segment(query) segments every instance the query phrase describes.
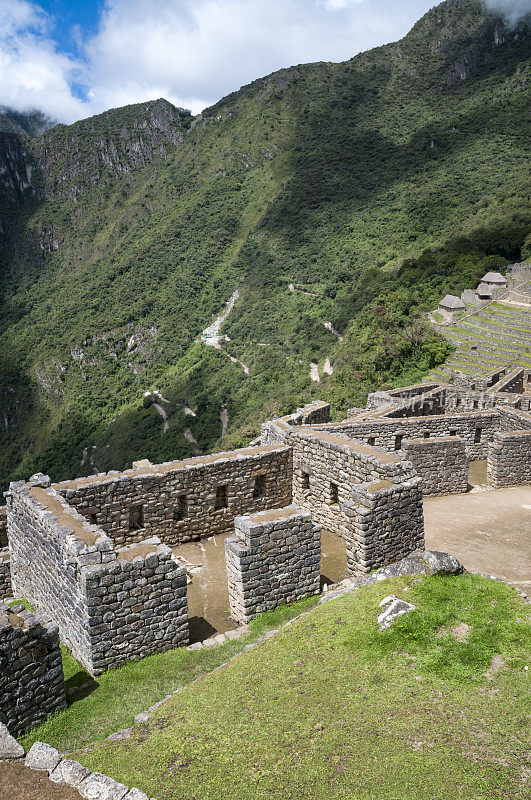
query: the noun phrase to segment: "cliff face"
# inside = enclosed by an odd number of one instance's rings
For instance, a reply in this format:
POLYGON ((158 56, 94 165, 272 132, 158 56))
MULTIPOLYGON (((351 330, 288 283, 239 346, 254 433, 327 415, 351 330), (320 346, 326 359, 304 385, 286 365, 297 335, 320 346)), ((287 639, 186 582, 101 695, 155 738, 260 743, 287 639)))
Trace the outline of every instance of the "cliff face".
POLYGON ((35 177, 35 172, 28 144, 15 134, 0 133, 0 203, 10 206, 20 205, 24 200, 28 199, 36 194, 35 177))
POLYGON ((164 99, 111 110, 69 126, 57 125, 32 142, 32 151, 42 179, 43 194, 48 200, 64 197, 77 198, 82 192, 104 180, 129 173, 167 155, 170 148, 180 144, 191 119, 190 114, 174 107, 164 99))

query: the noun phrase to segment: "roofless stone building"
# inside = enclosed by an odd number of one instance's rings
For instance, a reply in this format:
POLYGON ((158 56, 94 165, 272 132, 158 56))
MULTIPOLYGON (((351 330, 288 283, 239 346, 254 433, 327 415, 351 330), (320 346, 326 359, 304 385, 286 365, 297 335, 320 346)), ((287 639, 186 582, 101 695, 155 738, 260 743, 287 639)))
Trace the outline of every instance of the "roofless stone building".
MULTIPOLYGON (((226 563, 232 616, 242 623, 264 611, 319 591, 321 527, 345 538, 349 574, 360 574, 388 564, 424 547, 423 496, 466 491, 469 460, 487 458, 489 483, 495 487, 531 483, 531 371, 520 367, 500 369, 485 378, 450 384, 422 384, 369 395, 366 409, 352 409, 343 422, 329 422, 330 405, 318 401, 288 416, 264 423, 259 446, 155 465, 143 460, 124 472, 110 472, 54 484, 43 474, 10 485, 0 517, 0 591, 3 598, 14 595, 28 599, 37 613, 16 632, 17 621, 3 607, 0 634, 3 658, 18 663, 12 651, 24 637, 42 637, 47 646, 31 650, 35 674, 53 674, 54 691, 43 700, 40 719, 63 702, 57 671, 56 633, 92 676, 130 660, 188 643, 187 568, 171 549, 184 542, 235 532, 226 542, 226 563)), ((28 723, 9 708, 0 707, 0 720, 18 732, 28 723)), ((9 695, 16 699, 18 674, 13 666, 9 695)))

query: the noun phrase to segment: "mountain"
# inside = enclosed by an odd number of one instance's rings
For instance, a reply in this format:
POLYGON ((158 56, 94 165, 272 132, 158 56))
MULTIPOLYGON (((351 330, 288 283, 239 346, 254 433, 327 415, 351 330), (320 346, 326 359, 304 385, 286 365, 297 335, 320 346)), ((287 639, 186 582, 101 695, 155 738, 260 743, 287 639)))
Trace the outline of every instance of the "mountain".
POLYGON ((223 99, 197 117, 162 100, 116 109, 70 126, 58 125, 33 138, 0 133, 0 185, 2 189, 0 248, 0 475, 5 481, 42 469, 56 479, 124 466, 141 457, 159 461, 242 444, 255 436, 260 421, 316 396, 331 400, 335 414, 363 402, 367 391, 383 383, 410 383, 444 359, 450 347, 426 326, 421 315, 445 294, 469 286, 488 269, 500 269, 521 256, 529 226, 525 116, 529 82, 529 30, 525 22, 512 29, 474 0, 448 0, 427 13, 400 42, 365 52, 346 62, 299 65, 262 78, 223 99), (238 295, 222 327, 221 349, 204 344, 199 337, 237 289, 238 295))
POLYGON ((36 109, 25 112, 20 112, 6 106, 0 105, 0 132, 7 133, 12 133, 21 136, 27 135, 33 137, 40 135, 53 126, 57 123, 44 113, 36 109))

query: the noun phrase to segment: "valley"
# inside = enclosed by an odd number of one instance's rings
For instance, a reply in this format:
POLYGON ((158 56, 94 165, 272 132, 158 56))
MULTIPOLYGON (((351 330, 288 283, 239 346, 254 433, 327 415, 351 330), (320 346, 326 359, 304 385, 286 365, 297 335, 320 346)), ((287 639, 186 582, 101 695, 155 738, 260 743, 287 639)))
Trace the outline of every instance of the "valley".
MULTIPOLYGON (((157 461, 241 445, 256 437, 260 420, 291 410, 317 396, 330 400, 334 416, 364 402, 368 392, 383 384, 397 385, 422 379, 451 355, 454 347, 424 317, 445 292, 467 288, 487 269, 500 269, 529 255, 525 139, 522 126, 527 94, 528 44, 526 28, 505 29, 499 17, 486 15, 479 1, 449 0, 423 17, 402 41, 364 53, 344 63, 299 65, 256 80, 195 117, 163 100, 116 109, 69 126, 17 128, 9 118, 0 134, 4 156, 0 280, 0 475, 1 485, 45 467, 55 479, 89 473, 95 468, 79 455, 90 446, 98 470, 121 469, 145 455, 157 461), (169 402, 144 403, 142 397, 156 387, 169 402), (465 79, 456 79, 454 66, 466 57, 471 62, 465 79)), ((470 361, 470 348, 458 357, 470 361)))

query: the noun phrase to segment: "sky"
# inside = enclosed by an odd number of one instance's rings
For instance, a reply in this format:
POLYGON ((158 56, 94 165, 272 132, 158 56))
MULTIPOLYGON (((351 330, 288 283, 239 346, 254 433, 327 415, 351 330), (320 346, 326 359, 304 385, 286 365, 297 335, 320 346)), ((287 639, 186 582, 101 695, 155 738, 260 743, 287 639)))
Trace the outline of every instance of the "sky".
MULTIPOLYGON (((343 61, 359 52, 401 38, 436 0, 92 0, 0 0, 0 103, 22 111, 36 107, 60 122, 69 123, 116 106, 164 97, 176 105, 188 108, 195 114, 246 83, 281 68, 295 64, 321 60, 343 61)), ((531 10, 531 0, 484 0, 489 4, 507 11, 513 21, 523 11, 531 10)))

